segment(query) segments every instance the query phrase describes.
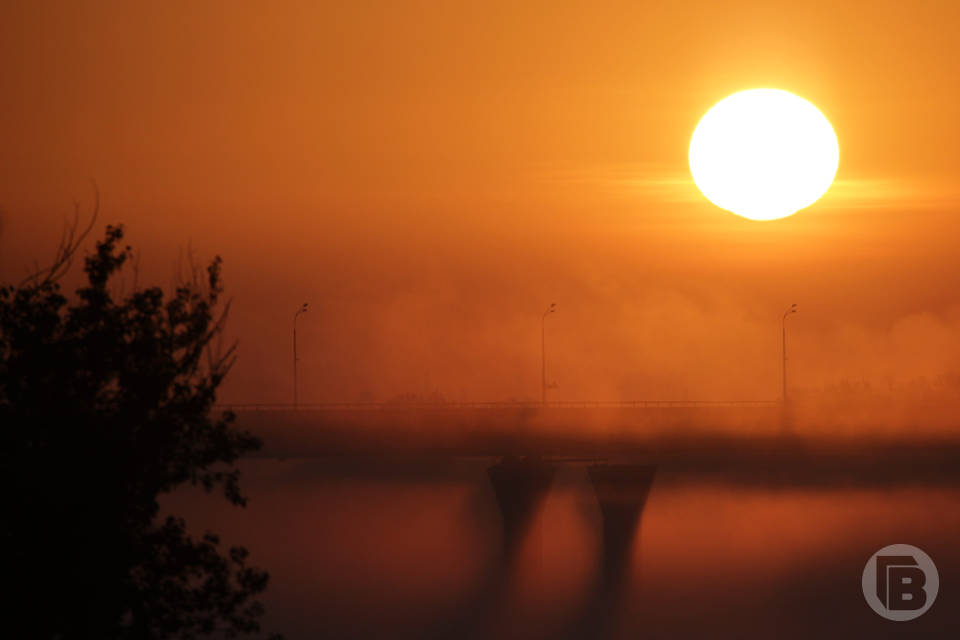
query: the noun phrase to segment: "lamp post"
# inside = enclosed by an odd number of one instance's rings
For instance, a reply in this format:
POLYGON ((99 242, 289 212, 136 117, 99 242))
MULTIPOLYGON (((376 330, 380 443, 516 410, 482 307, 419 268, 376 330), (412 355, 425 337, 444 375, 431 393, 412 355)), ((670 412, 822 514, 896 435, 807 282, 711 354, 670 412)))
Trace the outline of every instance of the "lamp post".
POLYGON ((786 344, 785 321, 789 315, 797 312, 797 304, 792 304, 783 314, 781 323, 782 335, 782 401, 785 407, 788 399, 787 388, 787 370, 786 366, 787 360, 786 344))
POLYGON ((300 314, 307 312, 308 303, 304 303, 295 313, 293 327, 293 371, 294 400, 293 402, 295 410, 298 405, 297 363, 298 360, 297 353, 296 321, 300 314))
POLYGON ((556 303, 551 303, 542 316, 541 348, 542 358, 542 397, 541 401, 543 406, 546 407, 546 392, 547 388, 546 375, 545 340, 545 323, 546 317, 556 311, 556 303))

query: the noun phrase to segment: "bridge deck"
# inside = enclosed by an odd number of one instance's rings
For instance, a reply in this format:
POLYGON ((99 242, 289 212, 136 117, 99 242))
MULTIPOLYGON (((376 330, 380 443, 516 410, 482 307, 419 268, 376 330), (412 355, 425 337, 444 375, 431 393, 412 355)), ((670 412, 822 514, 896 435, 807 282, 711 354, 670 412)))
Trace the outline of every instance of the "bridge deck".
POLYGON ((218 409, 238 411, 338 411, 348 410, 369 411, 399 410, 404 411, 431 411, 475 409, 507 410, 514 409, 577 409, 594 408, 617 409, 672 408, 775 407, 780 405, 780 401, 774 400, 635 400, 631 401, 564 401, 544 403, 529 401, 518 402, 490 401, 438 402, 339 402, 315 403, 225 403, 217 405, 218 409))

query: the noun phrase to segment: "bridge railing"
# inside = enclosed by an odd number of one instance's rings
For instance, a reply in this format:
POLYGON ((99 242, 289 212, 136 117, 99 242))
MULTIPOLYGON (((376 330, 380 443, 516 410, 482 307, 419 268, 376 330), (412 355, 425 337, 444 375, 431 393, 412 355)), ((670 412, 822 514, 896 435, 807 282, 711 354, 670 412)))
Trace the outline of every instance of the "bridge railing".
POLYGON ((613 409, 698 408, 771 408, 779 406, 781 402, 774 400, 637 400, 633 401, 566 401, 550 402, 545 405, 536 401, 500 402, 471 401, 467 402, 406 402, 402 401, 303 403, 296 405, 289 403, 225 403, 214 405, 219 410, 244 411, 382 411, 407 410, 463 410, 572 409, 606 408, 613 409))

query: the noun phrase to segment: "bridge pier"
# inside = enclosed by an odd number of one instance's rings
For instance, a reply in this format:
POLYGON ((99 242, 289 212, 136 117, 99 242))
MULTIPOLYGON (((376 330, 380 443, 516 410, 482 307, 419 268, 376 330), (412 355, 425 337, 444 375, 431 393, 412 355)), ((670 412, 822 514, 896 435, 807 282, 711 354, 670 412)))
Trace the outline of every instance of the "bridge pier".
POLYGON ((519 459, 508 455, 487 470, 502 515, 504 540, 504 553, 508 563, 513 563, 526 537, 535 516, 539 508, 549 491, 555 471, 555 466, 535 456, 529 456, 519 459))
POLYGON ((603 542, 602 579, 606 592, 618 591, 624 584, 629 573, 631 554, 644 507, 656 472, 655 465, 618 464, 614 465, 599 464, 588 467, 588 471, 600 508, 603 524, 603 542))

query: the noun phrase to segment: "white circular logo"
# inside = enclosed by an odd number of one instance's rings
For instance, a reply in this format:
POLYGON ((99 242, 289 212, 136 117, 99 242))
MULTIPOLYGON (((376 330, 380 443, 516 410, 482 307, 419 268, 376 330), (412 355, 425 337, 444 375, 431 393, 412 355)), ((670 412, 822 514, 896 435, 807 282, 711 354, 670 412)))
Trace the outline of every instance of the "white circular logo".
POLYGON ((939 574, 931 558, 919 548, 906 544, 893 544, 878 550, 867 562, 862 574, 862 589, 866 601, 877 614, 889 620, 898 621, 909 621, 922 615, 934 604, 939 588, 939 574))

